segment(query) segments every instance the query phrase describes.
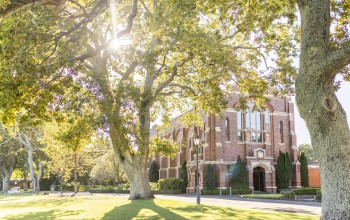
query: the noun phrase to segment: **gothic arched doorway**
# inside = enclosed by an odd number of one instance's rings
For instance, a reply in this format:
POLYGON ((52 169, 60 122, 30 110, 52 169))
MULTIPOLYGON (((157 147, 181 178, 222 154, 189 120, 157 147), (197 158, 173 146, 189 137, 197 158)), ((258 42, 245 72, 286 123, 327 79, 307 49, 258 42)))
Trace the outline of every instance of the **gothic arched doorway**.
POLYGON ((265 191, 265 169, 259 166, 253 169, 253 181, 254 191, 265 191))

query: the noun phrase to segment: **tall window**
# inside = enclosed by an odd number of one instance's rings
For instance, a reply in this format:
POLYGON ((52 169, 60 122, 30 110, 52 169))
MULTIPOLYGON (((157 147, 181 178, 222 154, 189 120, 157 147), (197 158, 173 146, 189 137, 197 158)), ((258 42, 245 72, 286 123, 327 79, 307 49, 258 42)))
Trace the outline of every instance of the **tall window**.
POLYGON ((251 102, 248 103, 248 109, 243 112, 241 111, 237 112, 237 125, 238 137, 238 141, 244 141, 246 135, 246 141, 251 142, 259 142, 257 143, 266 142, 270 142, 270 114, 269 110, 259 111, 259 109, 253 108, 254 104, 251 102))
POLYGON ((283 123, 281 120, 279 123, 279 127, 280 139, 280 143, 284 143, 283 132, 283 123))
POLYGON ((225 127, 226 141, 230 141, 230 122, 228 118, 226 118, 225 123, 225 127))
POLYGON ((240 112, 237 112, 237 133, 238 141, 240 142, 244 141, 244 133, 243 124, 242 115, 243 115, 242 111, 238 111, 240 112))
POLYGON ((203 136, 201 137, 205 138, 206 136, 206 123, 204 123, 203 128, 203 136))

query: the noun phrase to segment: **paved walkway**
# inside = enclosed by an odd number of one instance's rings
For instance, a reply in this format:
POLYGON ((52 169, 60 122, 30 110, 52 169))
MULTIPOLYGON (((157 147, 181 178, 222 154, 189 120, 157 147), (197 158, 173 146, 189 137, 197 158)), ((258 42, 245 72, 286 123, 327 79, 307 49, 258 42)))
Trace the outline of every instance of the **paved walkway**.
MULTIPOLYGON (((223 197, 215 196, 201 196, 201 204, 207 205, 211 205, 229 207, 233 208, 254 209, 267 210, 271 211, 284 212, 298 213, 303 214, 321 216, 321 202, 308 202, 300 201, 282 200, 260 199, 246 198, 242 198, 238 196, 221 196, 223 197)), ((196 195, 191 195, 185 194, 183 195, 156 195, 156 198, 183 201, 196 203, 196 195)))

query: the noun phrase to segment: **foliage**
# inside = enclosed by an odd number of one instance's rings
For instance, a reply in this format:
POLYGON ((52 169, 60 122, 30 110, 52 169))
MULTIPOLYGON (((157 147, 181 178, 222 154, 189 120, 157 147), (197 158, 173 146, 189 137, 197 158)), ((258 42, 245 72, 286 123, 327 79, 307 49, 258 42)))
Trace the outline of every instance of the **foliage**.
POLYGON ((320 191, 320 188, 302 188, 298 189, 295 189, 290 192, 285 193, 281 194, 284 196, 282 197, 294 199, 295 195, 317 195, 317 192, 320 191))
POLYGON ((302 152, 299 157, 300 165, 301 184, 302 187, 309 187, 309 183, 308 166, 308 160, 304 153, 302 152))
POLYGON ((121 168, 120 164, 116 161, 116 158, 113 151, 108 149, 105 153, 96 159, 96 163, 93 167, 90 173, 90 176, 93 182, 96 182, 101 185, 102 184, 114 184, 112 185, 119 184, 125 182, 127 182, 127 178, 125 177, 124 173, 121 168))
POLYGON ((313 147, 309 144, 300 144, 299 147, 299 154, 304 153, 308 160, 311 161, 317 161, 316 155, 314 150, 313 147))
POLYGON ((150 167, 149 172, 149 181, 154 183, 158 182, 159 178, 159 169, 155 161, 153 160, 150 167))
POLYGON ((205 169, 204 184, 204 188, 208 190, 211 190, 216 188, 216 179, 215 166, 214 166, 210 164, 206 165, 205 169))
POLYGON ((321 202, 322 200, 322 191, 320 190, 319 189, 316 193, 316 201, 317 201, 321 202))
MULTIPOLYGON (((240 195, 243 194, 251 194, 252 192, 252 190, 248 188, 235 188, 237 189, 232 189, 231 193, 234 194, 240 195)), ((211 190, 206 189, 202 189, 201 192, 204 195, 220 195, 220 189, 209 189, 211 190)), ((228 189, 222 189, 221 192, 222 195, 228 195, 230 194, 230 190, 228 189)))
POLYGON ((233 172, 230 182, 231 180, 231 185, 233 189, 233 190, 238 189, 245 189, 249 188, 248 181, 248 173, 245 162, 241 160, 240 156, 238 155, 237 161, 233 170, 233 172))
POLYGON ((184 180, 183 180, 179 178, 169 178, 165 179, 161 179, 158 181, 159 189, 159 190, 163 191, 172 190, 181 190, 182 192, 186 192, 186 187, 184 180))
POLYGON ((150 142, 150 156, 153 157, 158 156, 156 155, 174 158, 178 152, 179 150, 179 145, 175 142, 166 138, 157 137, 153 137, 150 142))
POLYGON ((289 152, 284 153, 280 151, 279 154, 277 161, 276 173, 277 185, 278 189, 285 189, 289 188, 292 175, 292 165, 290 157, 288 153, 289 152))
POLYGON ((186 185, 187 188, 188 182, 188 178, 187 167, 187 163, 188 162, 184 161, 181 167, 181 171, 180 178, 184 180, 184 184, 186 185))
POLYGON ((158 182, 150 182, 151 189, 154 190, 159 190, 159 187, 158 182))

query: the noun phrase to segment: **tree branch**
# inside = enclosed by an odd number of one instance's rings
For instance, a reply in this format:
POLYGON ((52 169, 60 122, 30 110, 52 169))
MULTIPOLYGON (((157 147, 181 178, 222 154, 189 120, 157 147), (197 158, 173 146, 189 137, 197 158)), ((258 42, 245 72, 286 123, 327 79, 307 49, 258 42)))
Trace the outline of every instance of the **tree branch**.
POLYGON ((149 9, 143 0, 140 0, 143 6, 147 13, 149 13, 149 9))
POLYGON ((131 30, 133 25, 133 19, 136 17, 137 13, 137 5, 138 1, 137 0, 133 0, 133 4, 131 13, 130 14, 127 19, 127 27, 121 31, 117 33, 117 39, 121 38, 122 37, 129 33, 130 33, 131 30))
POLYGON ((345 47, 329 52, 325 63, 325 67, 329 69, 330 71, 331 76, 335 76, 339 71, 349 64, 350 64, 350 44, 347 44, 345 47))
POLYGON ((189 54, 187 57, 180 62, 178 62, 174 65, 172 69, 173 69, 171 76, 166 80, 158 85, 157 89, 156 87, 154 98, 170 83, 172 82, 177 75, 178 73, 178 68, 184 66, 185 63, 190 60, 194 58, 193 54, 189 54))
POLYGON ((29 7, 40 4, 45 5, 51 5, 58 6, 65 3, 67 1, 65 0, 11 0, 11 1, 6 7, 2 8, 0 6, 0 17, 4 17, 18 10, 25 9, 23 8, 29 7))

